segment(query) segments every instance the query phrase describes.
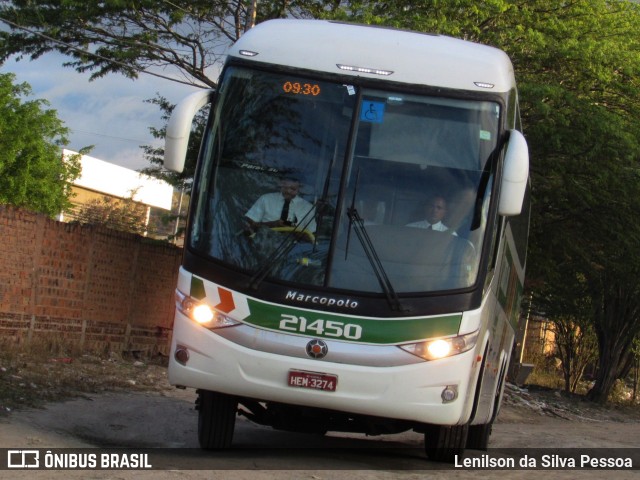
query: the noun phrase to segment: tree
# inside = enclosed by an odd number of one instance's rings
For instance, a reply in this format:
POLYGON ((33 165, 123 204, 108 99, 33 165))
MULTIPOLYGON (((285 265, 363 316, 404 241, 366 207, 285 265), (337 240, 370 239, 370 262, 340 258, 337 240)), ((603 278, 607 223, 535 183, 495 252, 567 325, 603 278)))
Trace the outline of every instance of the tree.
MULTIPOLYGON (((164 149, 161 147, 143 146, 144 154, 151 166, 140 171, 143 173, 161 179, 172 185, 177 189, 190 193, 191 182, 195 173, 196 164, 201 141, 203 136, 209 111, 209 107, 205 106, 196 114, 189 139, 185 164, 183 172, 178 173, 169 171, 163 168, 163 163, 164 149)), ((156 95, 153 99, 147 100, 150 103, 157 105, 161 112, 161 118, 164 122, 168 122, 175 105, 171 104, 166 98, 160 95, 156 95)), ((150 131, 153 137, 159 139, 164 139, 166 132, 166 123, 164 127, 160 128, 151 127, 150 131)))
MULTIPOLYGON (((166 218, 167 223, 172 221, 175 225, 173 237, 177 238, 182 236, 186 222, 187 207, 191 192, 192 182, 195 172, 197 159, 209 112, 209 106, 205 106, 199 111, 194 119, 187 150, 184 168, 182 172, 173 172, 164 168, 164 147, 143 146, 144 154, 151 166, 141 170, 141 173, 164 180, 180 192, 177 207, 166 218)), ((162 113, 161 120, 168 122, 174 107, 166 98, 158 95, 147 102, 157 105, 162 113)), ((163 139, 166 133, 166 123, 165 126, 159 129, 151 126, 150 131, 154 138, 163 139)))
POLYGON ((0 74, 0 204, 10 204, 54 216, 70 208, 71 183, 80 174, 79 156, 72 157, 63 162, 61 146, 65 144, 68 131, 57 117, 55 110, 47 109, 48 103, 43 100, 23 100, 32 93, 28 83, 13 84, 15 77, 11 74, 0 74))
POLYGON ((634 345, 632 351, 633 355, 631 365, 631 370, 633 374, 632 402, 636 403, 638 396, 638 388, 640 381, 640 336, 634 340, 634 345))
POLYGON ((640 12, 637 3, 601 0, 564 3, 527 12, 521 42, 510 48, 517 70, 522 73, 523 120, 532 150, 534 190, 534 209, 529 267, 529 277, 547 281, 547 291, 554 289, 564 297, 557 305, 569 307, 558 315, 576 315, 574 299, 587 299, 590 306, 589 318, 598 339, 598 367, 595 384, 587 397, 598 402, 606 401, 629 355, 632 340, 640 328, 637 275, 640 267, 640 256, 637 251, 640 228, 634 218, 639 207, 640 181, 637 171, 640 149, 640 116, 640 85, 637 74, 640 69, 639 44, 634 33, 640 26, 640 12))
POLYGON ((210 78, 210 73, 223 57, 225 49, 259 20, 284 16, 290 11, 289 1, 246 1, 192 0, 176 3, 151 0, 109 0, 98 2, 79 0, 40 0, 36 2, 15 1, 4 1, 0 7, 0 18, 11 30, 0 32, 0 63, 15 54, 35 59, 48 52, 56 51, 67 55, 71 60, 65 64, 81 72, 92 71, 92 80, 116 72, 135 79, 142 71, 178 82, 209 87, 215 86, 215 78, 210 78), (158 73, 161 71, 175 72, 174 76, 158 73))
POLYGON ((551 319, 555 336, 556 352, 562 367, 566 392, 575 393, 579 382, 583 375, 585 368, 597 358, 597 340, 593 330, 593 325, 588 319, 580 318, 569 318, 561 316, 556 316, 551 319))
POLYGON ((564 297, 557 305, 569 307, 558 315, 576 316, 575 299, 587 299, 591 309, 588 314, 598 339, 598 367, 595 384, 587 398, 600 402, 606 401, 629 354, 631 341, 640 328, 637 275, 640 263, 637 247, 640 229, 634 218, 639 207, 640 179, 636 173, 640 150, 639 139, 640 88, 637 73, 640 69, 639 45, 635 33, 640 25, 640 12, 636 3, 604 1, 566 2, 550 9, 541 5, 525 13, 521 41, 507 48, 515 59, 516 70, 522 73, 523 120, 531 147, 533 161, 534 207, 529 276, 543 280, 564 297))

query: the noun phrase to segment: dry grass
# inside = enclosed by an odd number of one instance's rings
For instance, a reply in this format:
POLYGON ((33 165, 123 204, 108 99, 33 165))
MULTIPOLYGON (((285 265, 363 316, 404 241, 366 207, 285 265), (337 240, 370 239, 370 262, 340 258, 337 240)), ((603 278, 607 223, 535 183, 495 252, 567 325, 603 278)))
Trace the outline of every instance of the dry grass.
POLYGON ((170 388, 166 379, 166 369, 162 358, 140 360, 124 357, 113 353, 107 356, 83 353, 63 348, 50 341, 46 343, 27 346, 19 346, 5 342, 0 342, 0 416, 16 409, 27 407, 38 407, 47 402, 80 396, 84 394, 118 390, 161 390, 170 388))

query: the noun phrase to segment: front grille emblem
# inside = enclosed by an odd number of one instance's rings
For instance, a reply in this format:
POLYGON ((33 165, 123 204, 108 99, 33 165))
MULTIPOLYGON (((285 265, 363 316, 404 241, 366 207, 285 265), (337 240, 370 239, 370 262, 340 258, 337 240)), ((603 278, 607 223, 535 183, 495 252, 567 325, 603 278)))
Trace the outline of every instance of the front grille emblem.
POLYGON ((324 358, 328 352, 328 348, 327 344, 323 341, 318 339, 314 339, 309 342, 306 346, 306 352, 311 358, 318 359, 324 358))

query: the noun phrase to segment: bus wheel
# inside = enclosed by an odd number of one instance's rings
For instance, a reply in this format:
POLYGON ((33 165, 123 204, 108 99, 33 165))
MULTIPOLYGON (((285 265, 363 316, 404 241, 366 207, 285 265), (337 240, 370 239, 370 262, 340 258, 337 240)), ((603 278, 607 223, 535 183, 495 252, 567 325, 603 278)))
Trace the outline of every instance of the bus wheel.
POLYGON ((466 448, 471 449, 483 450, 487 450, 490 436, 491 435, 493 422, 492 421, 488 423, 481 425, 476 425, 469 427, 469 429, 467 441, 466 448))
POLYGON ((238 406, 237 398, 221 393, 203 390, 199 390, 196 405, 198 412, 198 438, 200 447, 205 450, 226 448, 231 445, 235 424, 235 418, 238 406))
POLYGON ((425 453, 430 460, 434 461, 452 463, 457 455, 462 455, 466 445, 469 425, 448 426, 428 425, 424 432, 425 453))

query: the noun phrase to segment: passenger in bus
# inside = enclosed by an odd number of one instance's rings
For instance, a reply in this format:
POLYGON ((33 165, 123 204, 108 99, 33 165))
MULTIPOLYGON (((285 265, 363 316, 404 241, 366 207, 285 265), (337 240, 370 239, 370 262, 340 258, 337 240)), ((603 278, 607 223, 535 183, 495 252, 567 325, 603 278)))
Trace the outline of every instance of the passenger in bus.
POLYGON ((262 195, 245 214, 249 234, 255 233, 260 227, 277 228, 298 226, 301 231, 306 230, 314 234, 316 229, 315 210, 312 204, 299 196, 301 185, 298 179, 286 178, 280 181, 280 191, 262 195))
MULTIPOLYGON (((445 199, 442 195, 434 195, 426 204, 424 208, 425 214, 425 219, 407 224, 406 226, 410 227, 428 229, 443 232, 449 230, 449 227, 443 223, 447 213, 447 203, 445 199)), ((451 231, 450 234, 457 236, 456 231, 451 231)))

